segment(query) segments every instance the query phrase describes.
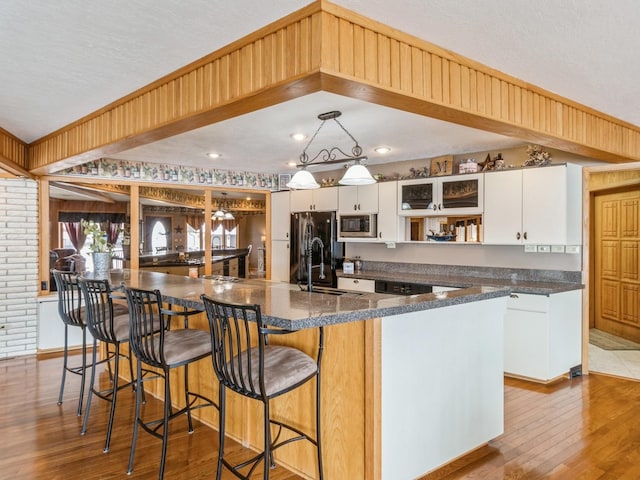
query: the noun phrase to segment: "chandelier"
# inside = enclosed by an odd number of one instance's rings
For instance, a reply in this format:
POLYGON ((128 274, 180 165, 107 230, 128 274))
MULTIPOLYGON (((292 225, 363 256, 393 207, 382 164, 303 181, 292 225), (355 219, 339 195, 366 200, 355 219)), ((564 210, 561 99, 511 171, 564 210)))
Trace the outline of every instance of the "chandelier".
POLYGON ((218 221, 227 220, 233 220, 235 219, 231 212, 229 211, 228 207, 228 203, 226 199, 227 192, 222 192, 224 200, 221 199, 217 201, 217 208, 212 216, 212 220, 218 221))
POLYGON ((376 181, 366 167, 360 161, 367 160, 367 156, 362 156, 362 149, 357 141, 337 119, 341 115, 341 111, 331 111, 317 115, 321 123, 305 147, 299 158, 299 164, 295 166, 301 168, 286 185, 293 189, 315 189, 321 187, 307 168, 317 160, 321 160, 316 165, 321 165, 344 163, 348 168, 339 183, 343 185, 366 185, 376 183, 376 181), (350 155, 338 147, 322 148, 314 157, 310 157, 306 152, 322 128, 327 120, 333 120, 348 136, 354 143, 350 155), (337 158, 339 153, 344 158, 337 158))

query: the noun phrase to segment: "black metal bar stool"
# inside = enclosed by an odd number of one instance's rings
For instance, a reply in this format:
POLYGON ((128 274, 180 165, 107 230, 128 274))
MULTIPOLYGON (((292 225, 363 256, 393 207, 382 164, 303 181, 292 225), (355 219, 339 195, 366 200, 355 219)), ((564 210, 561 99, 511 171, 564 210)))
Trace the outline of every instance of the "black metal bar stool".
POLYGON ((139 426, 157 438, 162 438, 162 451, 158 478, 163 479, 170 420, 187 413, 189 432, 193 432, 191 411, 207 406, 217 406, 212 400, 189 390, 188 379, 188 365, 211 355, 211 343, 209 333, 203 330, 188 328, 170 330, 170 316, 185 316, 185 326, 189 315, 202 312, 192 311, 174 311, 163 308, 163 298, 160 291, 127 288, 126 292, 130 313, 130 348, 139 361, 137 368, 137 389, 134 427, 129 462, 128 473, 133 472, 134 455, 139 426), (164 410, 162 418, 146 421, 141 417, 143 382, 158 377, 164 379, 164 410), (174 412, 172 408, 169 374, 171 370, 181 366, 185 366, 184 377, 185 407, 174 412), (162 370, 154 377, 143 377, 141 363, 162 370))
POLYGON ((269 345, 269 336, 292 334, 290 330, 270 328, 262 321, 260 305, 238 305, 219 302, 203 294, 202 298, 209 322, 212 347, 213 367, 220 383, 219 392, 220 419, 219 424, 219 449, 216 479, 220 480, 223 466, 230 470, 236 477, 248 480, 260 462, 264 463, 263 479, 268 480, 270 468, 274 468, 273 451, 294 441, 307 440, 316 447, 319 479, 323 480, 323 469, 321 447, 320 369, 323 347, 323 327, 319 328, 318 351, 315 359, 298 349, 287 346, 269 345), (225 395, 226 387, 244 396, 262 401, 264 409, 264 451, 247 461, 233 465, 224 458, 225 412, 225 395), (270 400, 297 388, 314 378, 316 379, 315 420, 315 439, 293 426, 270 417, 270 400), (289 430, 295 436, 278 441, 283 429, 289 430), (271 426, 278 428, 274 439, 271 433, 271 426), (240 471, 248 467, 246 475, 240 471), (256 324, 257 328, 251 328, 251 323, 256 324))
POLYGON ((87 429, 92 399, 93 395, 111 403, 104 450, 105 453, 109 451, 111 435, 118 391, 126 387, 135 385, 135 378, 131 359, 131 355, 121 354, 120 345, 129 341, 129 316, 128 312, 116 316, 117 302, 114 308, 114 297, 124 299, 123 293, 119 295, 111 290, 108 280, 93 280, 79 277, 78 283, 85 302, 86 320, 87 328, 92 335, 94 339, 89 389, 81 433, 85 434, 87 429), (101 364, 109 364, 114 363, 111 388, 100 390, 95 387, 96 367, 101 364), (128 360, 131 381, 123 384, 119 384, 119 365, 121 357, 128 360), (107 345, 113 345, 113 351, 107 350, 106 357, 100 360, 97 359, 98 341, 103 342, 107 345))

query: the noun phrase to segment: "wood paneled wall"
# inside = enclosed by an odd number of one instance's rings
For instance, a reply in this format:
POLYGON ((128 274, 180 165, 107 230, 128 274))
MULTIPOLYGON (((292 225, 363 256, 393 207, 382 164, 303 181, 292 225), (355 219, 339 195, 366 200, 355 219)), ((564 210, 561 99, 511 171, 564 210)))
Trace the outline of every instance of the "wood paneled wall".
POLYGON ((0 169, 3 169, 15 175, 22 175, 31 177, 27 169, 27 145, 16 137, 0 127, 0 169))
POLYGON ((506 135, 515 136, 560 149, 613 162, 640 160, 640 130, 636 127, 511 77, 495 70, 322 0, 318 1, 231 44, 30 145, 30 169, 37 174, 47 173, 255 110, 319 90, 331 91, 400 109, 506 135))

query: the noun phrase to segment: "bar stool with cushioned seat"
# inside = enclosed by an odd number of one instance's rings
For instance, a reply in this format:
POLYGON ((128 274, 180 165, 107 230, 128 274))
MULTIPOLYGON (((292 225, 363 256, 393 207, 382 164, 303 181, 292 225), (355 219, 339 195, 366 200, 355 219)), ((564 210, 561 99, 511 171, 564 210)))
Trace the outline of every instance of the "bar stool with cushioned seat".
POLYGON ((85 434, 87 429, 92 397, 96 396, 111 403, 104 450, 105 453, 109 451, 110 442, 118 391, 130 385, 135 385, 135 378, 130 355, 121 354, 120 345, 129 341, 129 312, 120 315, 116 315, 118 304, 114 302, 114 295, 122 299, 124 294, 118 295, 112 292, 108 280, 95 280, 83 278, 79 278, 78 283, 83 294, 85 305, 87 328, 94 338, 92 366, 87 400, 81 434, 85 434), (98 390, 95 385, 96 367, 106 362, 109 366, 112 360, 114 364, 111 389, 98 390), (119 364, 121 358, 126 358, 129 364, 131 382, 119 385, 119 364), (97 344, 98 340, 114 347, 113 352, 108 349, 105 358, 97 360, 97 344))
POLYGON ((134 455, 139 426, 157 438, 162 438, 162 451, 158 478, 163 479, 170 420, 182 414, 187 413, 189 433, 193 432, 191 411, 207 406, 217 406, 212 400, 189 390, 188 379, 188 365, 211 355, 211 343, 209 333, 203 330, 188 328, 170 330, 169 320, 171 316, 184 316, 186 328, 188 315, 201 312, 186 310, 174 311, 163 308, 163 298, 160 291, 126 288, 127 297, 130 313, 130 348, 139 361, 137 367, 136 403, 133 436, 131 446, 128 473, 133 472, 134 455), (161 370, 158 374, 164 381, 164 405, 163 418, 145 421, 140 416, 142 400, 143 382, 157 377, 143 378, 141 363, 161 370), (169 374, 171 370, 184 365, 184 379, 185 407, 173 412, 171 402, 171 395, 169 374))
POLYGON ((63 359, 63 369, 58 401, 58 405, 62 405, 66 377, 66 373, 69 372, 81 376, 81 383, 77 411, 77 415, 81 416, 84 394, 85 377, 87 368, 86 349, 86 326, 84 318, 84 311, 81 310, 82 304, 82 296, 77 283, 78 275, 73 272, 63 271, 53 269, 52 273, 56 283, 58 294, 58 313, 64 324, 65 331, 64 336, 63 359), (80 366, 72 367, 68 366, 68 343, 69 327, 73 327, 82 329, 82 362, 80 366))
POLYGON ((270 328, 262 321, 260 305, 239 305, 219 302, 203 294, 202 298, 209 322, 213 354, 213 367, 220 383, 219 390, 219 449, 216 479, 220 480, 223 466, 227 468, 238 478, 248 479, 260 463, 264 464, 263 479, 268 480, 270 469, 275 466, 272 455, 276 449, 294 441, 307 440, 316 447, 319 479, 323 480, 323 470, 321 448, 320 383, 320 366, 323 348, 323 328, 319 327, 318 351, 315 359, 296 348, 269 344, 269 336, 295 333, 289 330, 270 328), (247 461, 233 465, 224 458, 225 408, 225 392, 226 388, 263 403, 264 417, 264 451, 247 461), (316 379, 315 418, 316 439, 295 427, 270 417, 270 400, 297 388, 314 378, 316 379), (283 428, 296 435, 290 438, 278 440, 283 428), (278 427, 278 433, 272 438, 271 425, 278 427), (246 475, 239 471, 250 466, 246 475), (251 323, 256 324, 257 328, 251 328, 251 323))

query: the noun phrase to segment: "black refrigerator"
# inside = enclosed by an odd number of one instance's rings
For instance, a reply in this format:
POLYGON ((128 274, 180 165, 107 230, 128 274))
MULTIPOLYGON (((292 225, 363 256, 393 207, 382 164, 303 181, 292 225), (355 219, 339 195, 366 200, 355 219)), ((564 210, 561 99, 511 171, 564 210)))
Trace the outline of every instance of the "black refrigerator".
POLYGON ((343 242, 337 242, 337 224, 335 212, 300 212, 291 215, 291 234, 290 263, 291 267, 290 282, 306 286, 308 277, 308 264, 306 252, 309 240, 318 237, 325 248, 320 248, 319 242, 314 242, 312 252, 312 284, 316 286, 337 287, 336 269, 342 268, 344 253, 343 242), (325 279, 320 279, 320 263, 324 263, 325 279))

